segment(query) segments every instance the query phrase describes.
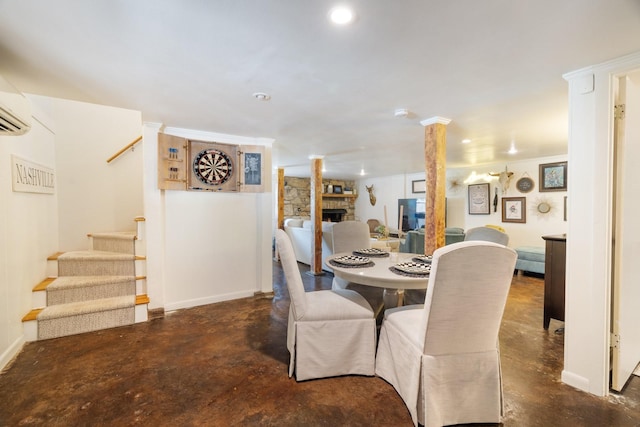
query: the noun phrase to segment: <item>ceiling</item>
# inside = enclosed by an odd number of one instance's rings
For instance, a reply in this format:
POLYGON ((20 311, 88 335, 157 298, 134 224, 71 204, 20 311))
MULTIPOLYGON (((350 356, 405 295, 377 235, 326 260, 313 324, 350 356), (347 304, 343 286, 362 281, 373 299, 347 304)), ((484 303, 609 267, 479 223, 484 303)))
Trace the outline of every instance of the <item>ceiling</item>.
POLYGON ((324 155, 325 177, 354 179, 364 170, 369 177, 424 171, 424 128, 420 122, 437 116, 453 120, 447 127, 447 167, 458 167, 566 154, 567 150, 567 84, 562 74, 640 51, 640 0, 446 0, 344 0, 355 10, 356 20, 343 28, 329 23, 328 12, 335 2, 324 0, 91 0, 0 0, 0 73, 23 92, 139 110, 144 120, 181 128, 274 139, 274 166, 284 167, 287 176, 310 176, 310 155, 324 155), (270 101, 259 101, 252 95, 258 91, 271 95, 270 101), (408 117, 394 117, 395 109, 408 109, 408 117), (507 153, 513 143, 519 153, 507 153))

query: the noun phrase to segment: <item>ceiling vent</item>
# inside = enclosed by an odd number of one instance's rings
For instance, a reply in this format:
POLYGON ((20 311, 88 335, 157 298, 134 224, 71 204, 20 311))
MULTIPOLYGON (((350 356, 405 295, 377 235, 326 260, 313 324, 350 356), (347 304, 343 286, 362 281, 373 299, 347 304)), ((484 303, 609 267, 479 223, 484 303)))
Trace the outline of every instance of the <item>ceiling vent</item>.
POLYGON ((31 109, 28 99, 13 86, 0 76, 0 136, 21 135, 30 130, 31 109))

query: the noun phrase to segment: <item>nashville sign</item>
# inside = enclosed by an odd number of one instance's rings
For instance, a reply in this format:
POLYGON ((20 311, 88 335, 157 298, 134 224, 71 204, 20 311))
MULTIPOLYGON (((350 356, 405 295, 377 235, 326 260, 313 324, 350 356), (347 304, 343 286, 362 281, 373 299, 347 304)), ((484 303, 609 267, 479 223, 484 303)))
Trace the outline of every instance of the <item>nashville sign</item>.
POLYGON ((12 187, 14 192, 25 192, 36 193, 53 194, 55 189, 55 170, 46 167, 12 155, 12 187))

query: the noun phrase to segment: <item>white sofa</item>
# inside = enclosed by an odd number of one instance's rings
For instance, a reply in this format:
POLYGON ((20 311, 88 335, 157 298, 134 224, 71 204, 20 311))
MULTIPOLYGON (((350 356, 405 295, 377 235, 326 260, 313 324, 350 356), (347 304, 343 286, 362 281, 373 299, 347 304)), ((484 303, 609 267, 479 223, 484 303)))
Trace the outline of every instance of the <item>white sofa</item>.
MULTIPOLYGON (((297 261, 311 266, 312 245, 311 226, 311 220, 296 219, 290 218, 285 220, 284 229, 291 241, 297 261)), ((333 254, 332 243, 332 228, 335 223, 329 222, 322 222, 322 229, 323 233, 322 242, 322 266, 323 270, 332 272, 332 269, 324 264, 324 261, 328 256, 333 254)))

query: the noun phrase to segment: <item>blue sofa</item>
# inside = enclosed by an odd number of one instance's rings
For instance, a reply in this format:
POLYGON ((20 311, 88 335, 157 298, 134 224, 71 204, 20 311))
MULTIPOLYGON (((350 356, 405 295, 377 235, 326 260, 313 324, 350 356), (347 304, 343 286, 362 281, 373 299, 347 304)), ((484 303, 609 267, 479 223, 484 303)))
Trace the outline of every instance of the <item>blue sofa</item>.
POLYGON ((525 271, 543 274, 545 273, 545 247, 522 246, 515 249, 518 255, 515 267, 519 274, 525 271))

